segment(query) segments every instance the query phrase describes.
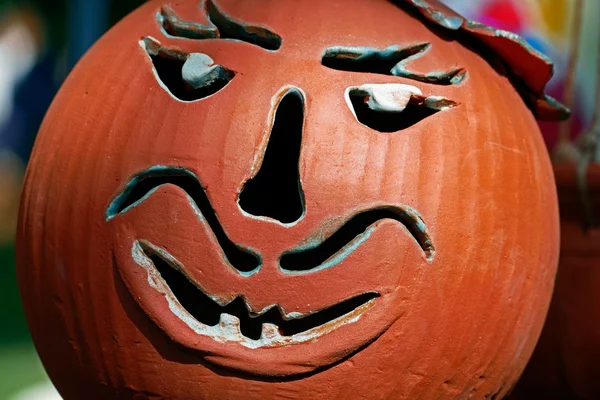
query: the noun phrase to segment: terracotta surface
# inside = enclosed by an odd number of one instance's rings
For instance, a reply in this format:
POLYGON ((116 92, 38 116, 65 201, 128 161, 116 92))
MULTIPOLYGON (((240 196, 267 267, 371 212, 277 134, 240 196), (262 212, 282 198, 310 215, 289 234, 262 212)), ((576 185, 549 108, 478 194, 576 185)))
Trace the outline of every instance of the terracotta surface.
MULTIPOLYGON (((50 376, 65 399, 230 399, 465 398, 504 397, 520 375, 540 333, 551 294, 558 254, 558 212, 552 169, 534 117, 521 92, 543 97, 523 75, 518 91, 495 61, 496 69, 473 49, 493 55, 471 36, 427 22, 410 2, 395 4, 385 1, 266 1, 262 3, 221 0, 216 5, 233 18, 252 24, 229 33, 251 38, 244 41, 172 37, 184 28, 186 35, 215 35, 198 1, 150 1, 111 29, 78 64, 56 97, 40 131, 28 170, 22 199, 18 238, 18 272, 23 301, 34 342, 50 376), (416 52, 399 75, 356 71, 322 65, 321 55, 399 47, 416 52), (295 174, 270 186, 273 192, 260 193, 258 181, 270 151, 289 146, 301 149, 295 174), (311 270, 298 257, 336 233, 359 225, 366 224, 311 270), (358 303, 350 312, 300 332, 296 328, 301 318, 351 300, 358 303), (222 313, 220 324, 202 324, 191 315, 197 294, 199 303, 215 309, 241 303, 244 315, 222 313), (157 268, 162 264, 192 289, 184 294, 189 306, 184 309, 157 268), (272 317, 277 326, 265 322, 260 340, 240 334, 238 315, 244 328, 272 317), (163 63, 186 62, 181 73, 163 75, 154 69, 151 56, 163 63), (195 99, 220 82, 227 84, 211 96, 195 99), (291 112, 284 118, 274 118, 285 102, 291 112), (376 112, 381 117, 366 123, 362 115, 376 112), (281 143, 269 140, 276 127, 281 143), (369 126, 389 119, 378 131, 369 126), (421 112, 425 116, 415 123, 407 122, 421 112), (277 209, 286 215, 271 219, 277 209), (394 130, 398 121, 408 126, 394 130)), ((526 51, 518 63, 545 61, 526 51)), ((277 176, 289 156, 267 171, 277 176)))
MULTIPOLYGON (((515 398, 574 399, 596 399, 600 397, 600 330, 597 322, 600 318, 600 229, 594 228, 584 231, 584 217, 583 208, 576 182, 576 166, 572 164, 560 164, 555 166, 561 217, 561 248, 559 268, 554 293, 545 325, 533 356, 515 390, 515 398)), ((591 197, 596 215, 600 215, 600 165, 591 165, 587 174, 591 197)))

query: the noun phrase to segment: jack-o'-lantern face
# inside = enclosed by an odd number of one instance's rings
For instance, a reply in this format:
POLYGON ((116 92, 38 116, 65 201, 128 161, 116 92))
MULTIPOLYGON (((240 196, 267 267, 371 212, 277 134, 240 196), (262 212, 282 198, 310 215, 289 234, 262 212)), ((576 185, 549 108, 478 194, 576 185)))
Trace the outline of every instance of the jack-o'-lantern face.
POLYGON ((426 57, 431 43, 410 41, 379 48, 381 41, 370 46, 346 40, 347 30, 325 35, 331 41, 319 54, 307 40, 309 28, 283 34, 230 17, 209 0, 200 8, 211 25, 199 26, 183 20, 167 5, 157 17, 165 36, 197 38, 190 52, 161 44, 157 39, 146 36, 139 43, 146 59, 143 64, 157 79, 152 85, 175 103, 196 103, 205 122, 196 128, 214 137, 235 135, 235 141, 249 144, 219 162, 228 185, 215 194, 207 172, 191 163, 171 163, 168 158, 133 175, 106 209, 107 222, 114 231, 116 264, 123 279, 142 308, 173 340, 189 348, 210 354, 206 358, 221 365, 260 375, 290 375, 324 367, 367 346, 404 313, 398 301, 408 293, 397 282, 407 264, 424 268, 434 265, 434 242, 421 215, 398 195, 377 196, 375 191, 366 189, 355 179, 376 179, 381 170, 362 177, 343 171, 335 172, 337 162, 364 170, 359 157, 371 140, 375 157, 384 155, 386 144, 398 135, 424 135, 422 121, 451 111, 458 103, 437 93, 440 85, 457 86, 443 93, 457 98, 468 72, 449 61, 445 71, 422 74, 405 69, 409 58, 426 57), (346 154, 332 155, 328 165, 310 167, 327 137, 358 142, 346 154), (271 100, 255 110, 250 92, 258 83, 271 100), (320 106, 311 94, 331 84, 329 97, 320 106), (232 110, 230 105, 248 98, 247 114, 232 110), (386 247, 391 256, 375 256, 386 247), (207 128, 213 118, 221 127, 207 128), (338 182, 330 182, 332 173, 338 182))
MULTIPOLYGON (((209 379, 217 386, 238 385, 230 376, 244 376, 274 385, 304 380, 317 391, 339 380, 355 365, 367 378, 360 384, 377 397, 392 396, 394 389, 368 381, 369 374, 408 384, 419 374, 437 380, 461 370, 492 376, 492 383, 478 383, 481 390, 501 392, 517 377, 539 331, 550 293, 556 258, 557 220, 552 175, 533 116, 507 76, 434 24, 421 21, 409 10, 387 1, 266 1, 190 1, 148 3, 104 37, 67 81, 46 121, 29 171, 39 171, 43 146, 53 144, 56 186, 70 195, 78 208, 52 203, 66 222, 43 259, 56 259, 57 278, 47 278, 45 286, 60 303, 53 314, 57 332, 67 332, 69 343, 95 342, 102 351, 102 363, 92 350, 83 350, 84 382, 136 382, 136 389, 181 399, 194 392, 189 381, 209 379), (174 384, 134 378, 130 361, 149 368, 174 384)), ((20 249, 38 269, 43 274, 36 251, 25 251, 20 249)), ((23 216, 30 213, 28 206, 35 193, 25 188, 23 216)), ((217 398, 208 387, 198 391, 201 398, 217 398)), ((29 180, 46 181, 38 172, 30 172, 29 180)), ((448 17, 439 24, 453 25, 458 17, 448 17)), ((51 376, 59 365, 49 360, 51 376)), ((34 279, 22 272, 21 283, 34 279)), ((31 237, 21 243, 40 243, 31 237)))

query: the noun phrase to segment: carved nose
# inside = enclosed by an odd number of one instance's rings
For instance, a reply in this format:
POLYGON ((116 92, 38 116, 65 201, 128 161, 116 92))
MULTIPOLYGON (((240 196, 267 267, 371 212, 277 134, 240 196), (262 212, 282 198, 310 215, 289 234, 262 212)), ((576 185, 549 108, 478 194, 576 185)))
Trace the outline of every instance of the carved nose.
POLYGON ((299 174, 299 160, 301 148, 304 117, 304 97, 298 89, 290 89, 281 98, 276 107, 275 114, 267 145, 262 155, 262 161, 258 172, 245 183, 239 197, 239 204, 243 211, 254 216, 267 217, 283 223, 292 223, 300 219, 304 213, 304 197, 299 174))

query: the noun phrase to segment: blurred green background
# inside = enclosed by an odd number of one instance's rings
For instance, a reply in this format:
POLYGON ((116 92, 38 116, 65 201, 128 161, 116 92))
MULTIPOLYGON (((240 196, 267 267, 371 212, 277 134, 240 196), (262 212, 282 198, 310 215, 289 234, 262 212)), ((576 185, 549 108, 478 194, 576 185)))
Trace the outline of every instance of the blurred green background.
MULTIPOLYGON (((0 0, 0 322, 0 399, 21 400, 52 399, 51 387, 34 350, 20 303, 15 271, 14 236, 21 183, 35 136, 45 112, 62 81, 87 48, 104 32, 125 15, 145 1, 143 0, 0 0), (21 391, 41 384, 40 390, 26 393, 21 391)), ((548 89, 551 95, 561 100, 563 93, 571 24, 573 0, 445 0, 449 5, 469 18, 503 29, 519 33, 534 47, 549 55, 556 62, 556 74, 548 89)), ((574 108, 573 137, 589 123, 594 105, 592 88, 595 81, 595 66, 599 0, 586 0, 580 58, 577 68, 576 97, 574 108)), ((550 149, 556 141, 556 124, 542 126, 544 137, 550 149)))

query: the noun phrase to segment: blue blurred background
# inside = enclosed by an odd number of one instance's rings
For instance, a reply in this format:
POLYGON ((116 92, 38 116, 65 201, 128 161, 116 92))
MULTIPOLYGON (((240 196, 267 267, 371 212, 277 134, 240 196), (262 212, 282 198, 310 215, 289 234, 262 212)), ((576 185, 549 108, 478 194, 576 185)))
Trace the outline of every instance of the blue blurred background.
MULTIPOLYGON (((69 71, 89 46, 112 25, 145 0, 0 0, 0 322, 0 399, 24 400, 60 398, 52 390, 33 348, 21 308, 16 280, 14 256, 14 237, 21 183, 36 132, 53 97, 69 71)), ((467 17, 503 29, 519 33, 533 46, 550 56, 556 62, 556 77, 550 82, 549 92, 555 97, 561 99, 564 88, 572 13, 574 0, 444 0, 452 7, 467 17)), ((574 115, 572 122, 574 136, 589 123, 593 109, 595 75, 600 4, 598 0, 586 0, 580 50, 576 76, 574 115)), ((557 124, 543 124, 542 129, 547 145, 551 149, 556 142, 557 124)))

